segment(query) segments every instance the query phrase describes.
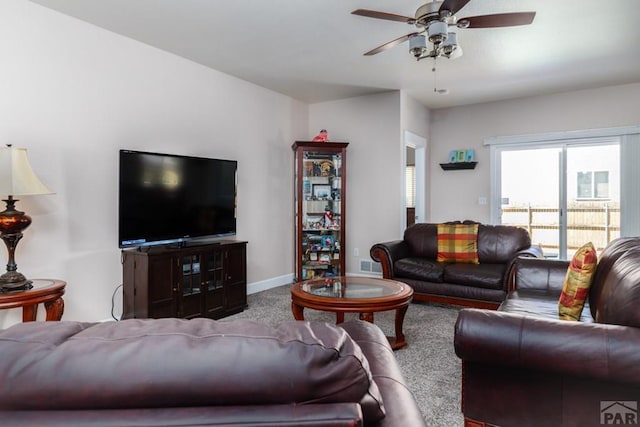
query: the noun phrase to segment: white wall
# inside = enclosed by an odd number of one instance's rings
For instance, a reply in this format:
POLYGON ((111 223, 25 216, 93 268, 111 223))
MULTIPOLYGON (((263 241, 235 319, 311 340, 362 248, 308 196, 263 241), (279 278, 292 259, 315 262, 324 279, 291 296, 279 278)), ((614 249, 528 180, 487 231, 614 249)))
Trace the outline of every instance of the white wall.
MULTIPOLYGON (((0 142, 27 148, 32 167, 56 195, 22 198, 17 207, 32 216, 33 222, 17 249, 16 260, 20 271, 28 277, 52 277, 68 281, 64 319, 88 321, 110 318, 112 293, 121 282, 120 253, 117 246, 117 211, 118 149, 124 148, 232 159, 239 160, 238 185, 238 239, 248 240, 248 280, 252 284, 291 276, 293 270, 292 225, 292 153, 290 146, 294 140, 308 138, 308 110, 305 104, 23 0, 3 0, 0 5, 0 142)), ((0 311, 0 328, 19 320, 20 312, 0 311)), ((6 252, 2 249, 0 261, 6 259, 6 252)))
POLYGON ((401 159, 404 148, 402 144, 400 109, 400 92, 388 92, 380 94, 358 97, 337 101, 314 104, 309 106, 309 134, 314 135, 322 128, 327 129, 331 141, 346 141, 350 143, 347 149, 347 182, 346 245, 345 249, 347 274, 359 273, 359 259, 369 259, 369 249, 376 242, 395 239, 401 235, 400 226, 400 215, 403 198, 400 191, 403 177, 401 159), (359 256, 354 255, 354 248, 359 249, 359 256))
POLYGON ((490 197, 490 157, 489 148, 482 145, 484 139, 499 136, 530 134, 636 125, 640 124, 640 83, 505 101, 457 107, 431 111, 430 135, 431 139, 430 179, 431 199, 429 205, 432 221, 462 219, 472 219, 483 222, 490 222, 490 205, 478 205, 478 197, 490 197), (437 164, 447 162, 448 151, 459 148, 475 149, 477 164, 476 170, 444 171, 437 164))
POLYGON ((403 131, 409 131, 417 135, 426 139, 428 139, 430 119, 430 110, 410 96, 403 92, 401 92, 401 123, 403 131))

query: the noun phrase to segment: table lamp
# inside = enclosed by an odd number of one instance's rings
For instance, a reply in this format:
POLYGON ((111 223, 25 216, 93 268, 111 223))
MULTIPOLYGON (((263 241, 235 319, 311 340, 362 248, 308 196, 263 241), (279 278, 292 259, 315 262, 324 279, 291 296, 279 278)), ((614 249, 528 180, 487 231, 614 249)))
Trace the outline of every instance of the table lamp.
POLYGON ((31 224, 31 218, 23 212, 15 210, 15 204, 18 200, 12 197, 17 196, 50 194, 54 193, 44 185, 34 173, 28 161, 26 149, 22 148, 15 148, 8 144, 0 149, 0 195, 8 197, 2 201, 6 202, 6 209, 0 213, 0 237, 6 245, 9 254, 6 272, 0 276, 0 290, 7 291, 30 289, 31 281, 27 280, 24 275, 18 272, 14 257, 16 247, 23 235, 22 231, 31 224))

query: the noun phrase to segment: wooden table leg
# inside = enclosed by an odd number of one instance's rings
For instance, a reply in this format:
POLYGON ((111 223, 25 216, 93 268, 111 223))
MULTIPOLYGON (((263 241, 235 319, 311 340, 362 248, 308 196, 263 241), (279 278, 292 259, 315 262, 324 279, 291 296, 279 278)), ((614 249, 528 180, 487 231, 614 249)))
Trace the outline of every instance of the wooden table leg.
POLYGON ((292 311, 293 315, 296 320, 304 320, 304 307, 299 305, 294 302, 291 303, 292 311))
POLYGON ((344 313, 342 312, 336 312, 336 324, 340 324, 344 322, 344 313))
POLYGON ((405 315, 408 309, 408 304, 402 307, 401 307, 396 310, 395 319, 395 328, 396 338, 389 338, 390 343, 393 350, 403 348, 407 346, 403 332, 403 324, 405 315))
POLYGON ((62 317, 64 310, 64 301, 61 297, 53 301, 49 301, 44 303, 46 311, 46 321, 60 321, 62 317))
POLYGON ((370 323, 374 323, 374 316, 373 312, 364 312, 359 314, 359 319, 370 323))
POLYGON ((35 321, 37 316, 37 304, 32 304, 34 305, 27 305, 23 306, 23 317, 22 321, 25 322, 35 321))

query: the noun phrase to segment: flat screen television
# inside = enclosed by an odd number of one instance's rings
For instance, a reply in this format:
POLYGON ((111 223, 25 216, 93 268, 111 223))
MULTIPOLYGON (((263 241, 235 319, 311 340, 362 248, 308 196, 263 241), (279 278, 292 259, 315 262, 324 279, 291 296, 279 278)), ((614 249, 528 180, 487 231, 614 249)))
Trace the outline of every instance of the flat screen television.
POLYGON ((118 240, 120 248, 166 244, 184 245, 201 240, 206 241, 236 234, 236 207, 237 161, 156 153, 128 150, 119 150, 119 236, 118 240))

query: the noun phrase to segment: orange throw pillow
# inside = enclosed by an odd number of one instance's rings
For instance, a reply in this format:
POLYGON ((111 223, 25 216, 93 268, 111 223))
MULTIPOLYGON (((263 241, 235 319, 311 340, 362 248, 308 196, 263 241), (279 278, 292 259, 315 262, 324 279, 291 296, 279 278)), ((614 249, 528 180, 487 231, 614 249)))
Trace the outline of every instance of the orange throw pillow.
POLYGON ((438 244, 437 262, 447 262, 468 263, 479 264, 477 244, 478 224, 437 224, 438 244))
POLYGON ((588 296, 589 290, 596 267, 597 263, 597 255, 593 244, 590 242, 582 246, 574 255, 569 265, 558 304, 560 320, 579 321, 586 300, 588 296))

